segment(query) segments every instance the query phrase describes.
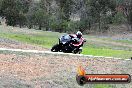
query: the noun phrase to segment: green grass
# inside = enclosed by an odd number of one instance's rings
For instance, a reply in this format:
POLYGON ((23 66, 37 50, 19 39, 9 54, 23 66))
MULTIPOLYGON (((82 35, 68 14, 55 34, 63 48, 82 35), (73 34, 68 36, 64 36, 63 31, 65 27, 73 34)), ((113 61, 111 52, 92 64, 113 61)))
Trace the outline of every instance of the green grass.
POLYGON ((110 85, 106 84, 97 84, 93 87, 96 88, 112 88, 110 85))
MULTIPOLYGON (((62 34, 55 32, 49 32, 39 31, 37 30, 37 33, 33 33, 30 31, 36 31, 36 30, 29 29, 31 30, 29 30, 30 32, 29 34, 27 33, 17 31, 17 33, 12 31, 11 29, 9 33, 8 33, 6 29, 6 32, 0 32, 0 37, 1 37, 17 40, 23 42, 24 42, 28 43, 42 46, 47 48, 51 48, 52 46, 58 42, 58 39, 62 34)), ((132 51, 122 50, 117 50, 108 48, 110 47, 98 46, 100 45, 95 43, 97 42, 91 44, 89 41, 84 45, 83 51, 82 53, 86 55, 89 54, 87 55, 103 56, 123 58, 127 59, 128 58, 132 57, 132 51)), ((85 34, 85 36, 87 39, 88 40, 90 38, 94 38, 94 36, 88 36, 88 38, 85 34)), ((3 29, 0 29, 0 31, 3 31, 3 29)), ((112 48, 116 48, 115 46, 112 48)))
POLYGON ((115 40, 118 42, 130 44, 132 44, 132 40, 115 40))
POLYGON ((97 38, 104 41, 111 41, 120 43, 127 44, 132 44, 132 39, 127 40, 129 39, 117 39, 105 38, 97 38))
POLYGON ((84 46, 86 47, 83 49, 83 54, 87 55, 88 54, 98 56, 107 56, 116 57, 120 58, 118 57, 122 58, 127 59, 125 58, 130 58, 132 54, 132 52, 131 51, 119 50, 115 50, 104 48, 96 48, 84 46))
POLYGON ((57 41, 57 37, 47 36, 39 36, 35 35, 37 36, 33 35, 35 36, 31 35, 19 34, 11 34, 7 33, 9 34, 1 34, 0 37, 3 37, 16 40, 29 43, 43 46, 43 47, 50 48, 53 44, 57 43, 58 39, 57 41))

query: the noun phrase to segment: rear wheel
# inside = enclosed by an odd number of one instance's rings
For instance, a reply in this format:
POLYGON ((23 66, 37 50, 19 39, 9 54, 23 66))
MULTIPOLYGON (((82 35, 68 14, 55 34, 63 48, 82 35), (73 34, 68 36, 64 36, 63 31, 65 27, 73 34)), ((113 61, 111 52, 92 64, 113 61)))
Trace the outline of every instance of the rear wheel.
POLYGON ((53 46, 51 50, 52 52, 56 52, 60 51, 60 49, 59 44, 57 44, 53 46))
POLYGON ((73 53, 76 54, 79 52, 76 50, 74 50, 73 53))
POLYGON ((81 54, 82 50, 83 49, 76 49, 72 52, 75 54, 81 54))
POLYGON ((79 49, 79 52, 77 53, 81 54, 82 53, 82 49, 79 49))

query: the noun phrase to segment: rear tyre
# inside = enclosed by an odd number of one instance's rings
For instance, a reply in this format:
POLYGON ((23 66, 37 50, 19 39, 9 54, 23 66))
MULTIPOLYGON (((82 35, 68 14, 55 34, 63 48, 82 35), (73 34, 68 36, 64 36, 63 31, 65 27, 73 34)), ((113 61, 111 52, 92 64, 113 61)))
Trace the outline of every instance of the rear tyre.
POLYGON ((82 53, 82 49, 79 49, 79 52, 77 53, 81 54, 82 53))
POLYGON ((82 50, 83 49, 76 49, 72 52, 75 54, 81 54, 82 50))
POLYGON ((75 50, 74 49, 73 54, 77 54, 78 52, 79 51, 75 50))
POLYGON ((51 50, 52 52, 56 52, 60 51, 60 49, 59 44, 57 44, 53 46, 51 50))

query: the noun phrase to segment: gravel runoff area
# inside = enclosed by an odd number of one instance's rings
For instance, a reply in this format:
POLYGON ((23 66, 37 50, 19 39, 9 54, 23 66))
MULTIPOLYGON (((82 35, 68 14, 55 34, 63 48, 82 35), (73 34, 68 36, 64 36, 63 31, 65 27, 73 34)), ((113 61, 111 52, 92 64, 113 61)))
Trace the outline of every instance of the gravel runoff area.
MULTIPOLYGON (((132 77, 132 61, 130 60, 117 59, 100 57, 80 56, 65 54, 61 54, 41 53, 28 53, 20 52, 4 51, 0 51, 0 88, 81 88, 83 87, 81 86, 79 86, 76 81, 77 68, 80 64, 81 65, 86 69, 86 73, 91 74, 130 74, 132 77)), ((130 84, 108 84, 110 88, 132 88, 132 83, 128 83, 130 84)), ((94 88, 96 86, 93 84, 86 84, 85 86, 84 84, 83 88, 94 88)))

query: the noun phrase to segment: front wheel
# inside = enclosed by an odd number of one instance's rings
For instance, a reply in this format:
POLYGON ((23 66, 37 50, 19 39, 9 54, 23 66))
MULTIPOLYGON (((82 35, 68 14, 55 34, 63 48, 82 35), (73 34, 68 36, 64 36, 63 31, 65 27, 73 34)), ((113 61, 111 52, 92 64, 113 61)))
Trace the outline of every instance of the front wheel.
POLYGON ((53 46, 51 50, 52 52, 56 52, 60 51, 60 49, 59 44, 57 44, 53 46))

